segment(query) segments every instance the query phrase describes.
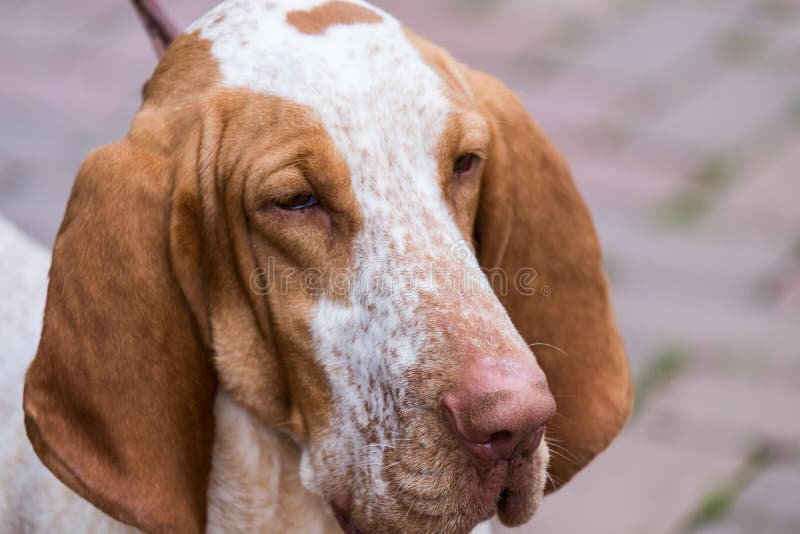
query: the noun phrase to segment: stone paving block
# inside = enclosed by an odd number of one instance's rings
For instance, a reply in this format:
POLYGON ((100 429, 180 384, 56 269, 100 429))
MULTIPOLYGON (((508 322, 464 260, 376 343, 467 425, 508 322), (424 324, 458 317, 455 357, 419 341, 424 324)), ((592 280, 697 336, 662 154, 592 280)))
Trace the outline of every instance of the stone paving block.
POLYGON ((654 412, 671 413, 680 418, 695 418, 740 429, 755 437, 800 444, 800 427, 797 423, 797 411, 800 406, 800 392, 795 388, 780 388, 775 385, 754 382, 745 377, 737 379, 713 376, 701 376, 693 374, 676 378, 663 394, 651 399, 648 403, 648 409, 654 412))
POLYGON ((759 347, 730 346, 726 347, 700 346, 691 348, 691 357, 687 363, 687 371, 702 375, 734 379, 746 378, 747 381, 764 385, 766 387, 774 386, 783 389, 793 389, 800 383, 800 349, 795 346, 788 346, 781 350, 762 351, 759 347))
POLYGON ((514 532, 522 534, 557 534, 570 533, 593 534, 665 534, 675 532, 686 520, 697 504, 715 485, 731 476, 741 465, 741 458, 724 454, 712 454, 674 446, 668 442, 647 440, 624 434, 580 474, 560 491, 545 499, 538 514, 528 526, 511 530, 493 524, 495 534, 514 532))
POLYGON ((620 332, 622 337, 629 361, 632 375, 635 378, 641 376, 644 371, 647 367, 658 355, 660 351, 674 343, 674 340, 669 340, 665 339, 660 335, 646 332, 642 332, 636 329, 621 327, 620 332))
POLYGON ((711 302, 685 301, 679 294, 673 299, 662 298, 658 299, 651 296, 638 295, 636 291, 627 291, 619 285, 611 296, 620 327, 653 335, 659 334, 667 339, 683 340, 687 343, 711 344, 716 343, 728 346, 755 347, 762 351, 784 351, 797 344, 797 322, 795 314, 747 308, 738 308, 711 302))
POLYGON ((78 9, 73 2, 25 2, 21 1, 13 2, 13 6, 3 5, 4 15, 0 20, 0 33, 18 36, 25 35, 40 36, 44 41, 55 40, 62 41, 71 37, 80 37, 81 32, 94 21, 105 17, 110 13, 123 7, 130 9, 123 0, 115 0, 111 2, 104 0, 82 0, 78 9))
MULTIPOLYGON (((628 426, 628 434, 652 440, 669 442, 679 446, 712 454, 720 452, 745 458, 750 457, 757 451, 779 451, 781 456, 796 455, 800 447, 797 429, 782 428, 793 426, 787 414, 792 406, 783 406, 773 413, 775 406, 788 401, 780 395, 795 396, 800 363, 795 355, 786 353, 780 356, 786 361, 776 362, 781 358, 773 353, 761 363, 763 368, 779 363, 773 370, 760 369, 750 363, 739 365, 724 361, 724 353, 717 352, 718 358, 712 359, 699 346, 687 350, 678 375, 646 397, 628 426), (748 409, 740 413, 739 403, 747 405, 748 409), (706 387, 709 381, 724 385, 706 387), (774 419, 773 423, 762 423, 762 419, 774 419), (762 396, 762 391, 771 391, 772 395, 762 396), (726 416, 719 416, 714 410, 723 411, 726 416), (740 387, 742 383, 749 384, 746 388, 740 387), (728 401, 735 396, 734 403, 728 401)), ((750 359, 757 363, 762 354, 750 353, 750 359)), ((745 356, 733 353, 731 358, 744 362, 745 356)), ((768 461, 777 453, 771 452, 768 461)), ((707 348, 706 351, 721 350, 707 348)))
POLYGON ((719 233, 729 232, 732 227, 736 227, 739 234, 745 239, 755 239, 776 234, 793 235, 800 227, 800 211, 797 200, 800 196, 800 133, 787 140, 783 153, 774 154, 765 162, 763 168, 754 170, 752 174, 737 182, 716 203, 713 211, 703 220, 703 226, 719 233))
POLYGON ((790 0, 779 0, 779 4, 784 4, 784 13, 776 12, 776 19, 777 23, 776 32, 780 38, 785 40, 789 44, 793 43, 795 46, 800 45, 800 10, 797 3, 790 0))
MULTIPOLYGON (((758 134, 759 129, 767 127, 771 121, 779 120, 784 114, 790 101, 796 94, 799 88, 797 79, 786 75, 743 70, 731 72, 694 97, 676 105, 675 109, 652 127, 649 134, 658 139, 666 139, 699 148, 708 153, 715 154, 734 149, 758 134)), ((739 147, 746 150, 747 146, 739 147)))
POLYGON ((763 515, 781 517, 800 528, 800 508, 798 504, 798 496, 800 496, 800 465, 787 466, 782 464, 768 468, 758 475, 754 481, 744 490, 737 500, 736 506, 745 509, 751 509, 759 511, 763 515))
POLYGON ((636 81, 633 77, 610 73, 606 70, 592 67, 579 65, 571 67, 561 74, 555 76, 550 80, 527 84, 516 88, 521 99, 534 116, 546 127, 550 126, 567 125, 579 131, 595 126, 606 114, 610 106, 630 89, 636 81))
POLYGON ((666 162, 662 165, 650 158, 640 157, 636 155, 591 154, 572 143, 566 145, 565 156, 569 163, 573 177, 582 191, 590 200, 590 205, 594 203, 601 205, 606 209, 613 208, 622 213, 638 216, 640 220, 645 220, 665 199, 670 198, 686 187, 687 177, 693 165, 690 160, 666 162))
POLYGON ((754 307, 759 304, 752 287, 753 281, 770 272, 780 255, 780 249, 774 242, 742 239, 735 233, 714 238, 655 230, 650 226, 623 218, 617 219, 607 216, 605 204, 594 213, 602 230, 601 237, 605 253, 615 258, 618 269, 618 281, 614 287, 622 294, 633 294, 654 299, 654 310, 659 306, 656 302, 673 302, 677 305, 731 305, 736 304, 754 307))
POLYGON ((760 273, 747 272, 747 267, 718 270, 719 264, 714 265, 712 257, 702 256, 693 261, 680 261, 684 258, 675 258, 672 254, 680 254, 679 250, 659 249, 665 242, 655 241, 643 250, 632 250, 625 248, 609 248, 606 254, 614 254, 620 264, 620 281, 617 288, 625 294, 635 293, 641 297, 650 297, 656 302, 668 302, 686 306, 709 304, 716 306, 737 306, 757 308, 761 307, 757 293, 752 286, 753 277, 760 273))
POLYGON ((727 516, 720 522, 709 525, 693 532, 693 534, 796 534, 800 531, 800 525, 784 521, 781 517, 755 517, 751 515, 743 515, 737 512, 733 512, 727 516))
POLYGON ((517 4, 506 2, 488 3, 486 8, 468 8, 469 2, 430 2, 422 10, 416 3, 397 0, 377 0, 375 5, 389 12, 418 34, 443 47, 457 59, 474 68, 486 71, 507 81, 513 78, 527 77, 524 66, 514 58, 528 50, 536 51, 535 40, 557 24, 558 12, 536 3, 517 4))
POLYGON ((514 55, 536 44, 558 27, 559 23, 569 17, 578 14, 596 21, 602 20, 616 11, 616 5, 604 0, 579 0, 567 3, 550 0, 535 2, 520 0, 489 2, 479 2, 458 0, 450 1, 428 2, 423 10, 416 3, 399 0, 374 0, 374 4, 392 14, 415 31, 456 52, 467 53, 478 50, 488 50, 497 55, 514 55))
POLYGON ((693 98, 700 92, 726 74, 732 68, 728 63, 720 60, 719 49, 711 46, 693 50, 691 54, 676 59, 668 68, 664 68, 645 76, 640 76, 632 87, 612 103, 602 120, 609 127, 615 128, 621 132, 621 137, 628 143, 635 142, 635 152, 640 154, 680 161, 688 147, 678 141, 664 138, 649 142, 647 138, 642 139, 643 134, 648 131, 677 105, 693 98), (676 154, 669 151, 681 151, 676 154))
POLYGON ((666 384, 643 402, 629 426, 630 435, 653 441, 668 442, 676 446, 709 454, 723 452, 733 457, 746 458, 763 442, 762 438, 755 434, 749 429, 731 424, 725 421, 720 421, 672 410, 661 401, 662 398, 671 398, 672 394, 670 384, 666 384))
POLYGON ((793 272, 794 277, 792 281, 792 285, 787 286, 784 292, 780 297, 778 305, 781 309, 788 310, 796 310, 800 309, 800 274, 797 272, 793 272))
POLYGON ((747 530, 743 526, 730 521, 726 521, 723 523, 716 523, 695 532, 699 534, 751 534, 751 531, 747 530))
POLYGON ((736 498, 729 513, 718 522, 709 525, 696 531, 696 534, 747 534, 756 532, 760 534, 795 534, 800 531, 800 510, 797 505, 797 497, 800 492, 800 465, 779 465, 765 468, 736 498))
POLYGON ((710 37, 733 22, 746 6, 745 0, 725 2, 725 9, 708 10, 699 2, 656 2, 634 18, 624 19, 614 31, 609 31, 609 37, 589 50, 580 61, 612 70, 642 76, 650 76, 668 69, 674 63, 709 45, 710 37))

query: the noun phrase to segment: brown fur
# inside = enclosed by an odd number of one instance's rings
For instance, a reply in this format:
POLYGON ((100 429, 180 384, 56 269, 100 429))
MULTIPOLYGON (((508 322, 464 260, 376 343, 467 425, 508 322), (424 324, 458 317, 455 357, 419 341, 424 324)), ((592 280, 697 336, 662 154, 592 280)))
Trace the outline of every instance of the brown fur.
POLYGON ((293 11, 287 14, 287 22, 301 32, 312 35, 323 34, 331 25, 346 25, 362 23, 380 23, 383 19, 379 14, 372 10, 349 2, 335 0, 306 11, 293 11))

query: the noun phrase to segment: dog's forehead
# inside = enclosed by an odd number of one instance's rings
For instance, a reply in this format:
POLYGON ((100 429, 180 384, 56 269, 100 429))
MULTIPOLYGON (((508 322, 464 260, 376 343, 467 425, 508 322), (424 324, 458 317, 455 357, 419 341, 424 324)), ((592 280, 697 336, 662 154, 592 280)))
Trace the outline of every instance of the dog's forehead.
POLYGON ((383 163, 402 164, 402 158, 423 153, 432 158, 451 109, 441 79, 423 59, 418 49, 409 41, 401 24, 385 12, 358 0, 348 2, 317 0, 227 0, 199 20, 190 30, 200 30, 202 37, 212 42, 211 51, 218 63, 223 84, 283 98, 307 106, 317 115, 348 162, 352 173, 363 166, 365 158, 384 159, 383 163))

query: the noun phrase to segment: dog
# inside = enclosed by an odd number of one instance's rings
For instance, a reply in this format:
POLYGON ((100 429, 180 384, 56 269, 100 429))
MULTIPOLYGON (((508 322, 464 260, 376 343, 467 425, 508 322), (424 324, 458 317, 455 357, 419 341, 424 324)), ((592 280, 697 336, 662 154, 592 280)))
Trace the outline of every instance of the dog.
POLYGON ((359 0, 227 0, 197 21, 165 50, 125 139, 90 153, 79 171, 54 248, 41 337, 34 360, 21 353, 11 364, 24 369, 24 428, 33 450, 24 442, 21 413, 0 414, 17 432, 4 445, 3 525, 23 532, 144 530, 150 532, 467 532, 496 515, 508 527, 529 522, 545 493, 564 485, 617 435, 630 414, 632 389, 626 356, 616 329, 593 223, 562 158, 516 98, 499 80, 464 66, 381 10, 359 0))

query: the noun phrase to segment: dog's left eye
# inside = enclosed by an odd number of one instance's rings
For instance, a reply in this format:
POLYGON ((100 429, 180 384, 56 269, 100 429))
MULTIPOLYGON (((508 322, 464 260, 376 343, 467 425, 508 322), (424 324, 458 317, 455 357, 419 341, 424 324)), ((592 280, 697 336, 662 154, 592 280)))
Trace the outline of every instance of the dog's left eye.
POLYGON ((455 176, 459 176, 470 173, 478 164, 480 160, 479 156, 471 153, 467 153, 460 156, 454 161, 453 172, 455 176))
POLYGON ((314 195, 307 193, 301 193, 290 196, 284 200, 276 202, 276 205, 283 209, 292 211, 306 209, 318 205, 319 203, 317 199, 314 195))

